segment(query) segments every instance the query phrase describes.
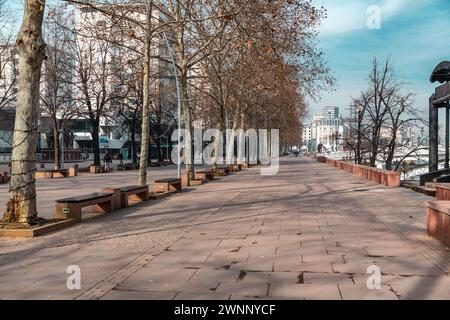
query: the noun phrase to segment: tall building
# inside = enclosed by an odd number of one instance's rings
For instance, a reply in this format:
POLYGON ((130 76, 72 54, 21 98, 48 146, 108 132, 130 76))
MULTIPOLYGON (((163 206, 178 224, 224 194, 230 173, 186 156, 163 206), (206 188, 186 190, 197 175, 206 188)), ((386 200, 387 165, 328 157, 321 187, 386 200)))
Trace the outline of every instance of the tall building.
POLYGON ((0 44, 0 109, 5 108, 15 108, 16 100, 16 96, 18 89, 18 62, 19 58, 17 49, 15 45, 7 43, 5 44, 0 44))
POLYGON ((309 148, 311 142, 312 136, 312 130, 311 125, 305 125, 303 128, 303 145, 309 148))
MULTIPOLYGON (((143 29, 115 24, 110 28, 111 20, 101 12, 88 6, 65 6, 59 22, 53 23, 49 19, 46 23, 47 48, 48 59, 43 63, 41 82, 41 95, 48 103, 57 105, 60 101, 65 101, 58 116, 61 120, 64 116, 64 110, 73 109, 72 114, 65 125, 73 138, 75 147, 80 148, 83 154, 93 154, 92 131, 87 111, 91 107, 95 112, 99 101, 107 101, 101 112, 99 133, 100 149, 110 149, 113 153, 122 152, 126 158, 131 148, 131 140, 139 150, 140 140, 140 125, 139 121, 142 90, 142 57, 139 53, 143 45, 143 29), (129 120, 136 118, 128 113, 137 110, 137 121, 131 130, 129 120), (87 90, 91 99, 89 107, 83 90, 87 90), (86 78, 82 78, 82 64, 90 68, 83 71, 86 78)), ((160 141, 168 149, 168 138, 162 135, 168 131, 168 114, 176 114, 175 86, 172 66, 169 62, 169 52, 162 37, 155 37, 152 41, 151 56, 166 59, 152 59, 151 70, 152 122, 158 122, 160 132, 151 134, 160 137, 160 141), (163 114, 166 118, 157 115, 159 106, 165 109, 158 114, 163 114)), ((0 118, 6 118, 13 124, 16 104, 18 62, 17 47, 13 44, 8 47, 0 47, 0 66, 7 65, 0 68, 0 118), (8 96, 8 113, 3 115, 5 101, 4 96, 8 96)), ((54 135, 51 117, 46 108, 42 108, 40 123, 41 136, 39 140, 41 149, 52 149, 51 141, 54 135)), ((112 10, 119 14, 123 11, 137 21, 146 21, 145 8, 141 5, 131 3, 126 5, 105 6, 105 11, 112 10)), ((0 152, 8 152, 12 143, 12 133, 13 127, 2 122, 0 126, 0 152)), ((153 9, 154 25, 165 23, 168 19, 162 4, 153 9)), ((170 40, 172 36, 168 30, 167 36, 170 40)))
POLYGON ((313 117, 312 123, 305 126, 303 138, 304 145, 308 147, 310 151, 316 152, 321 150, 333 152, 342 151, 344 146, 343 139, 347 132, 346 126, 340 113, 340 109, 337 107, 326 107, 323 112, 315 115, 313 117))

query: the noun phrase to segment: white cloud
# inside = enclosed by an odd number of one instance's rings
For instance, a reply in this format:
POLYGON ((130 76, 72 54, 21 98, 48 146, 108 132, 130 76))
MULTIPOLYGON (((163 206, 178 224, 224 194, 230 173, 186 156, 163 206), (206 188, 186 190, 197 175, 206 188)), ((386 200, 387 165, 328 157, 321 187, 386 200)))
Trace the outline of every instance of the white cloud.
POLYGON ((387 21, 398 15, 427 4, 427 0, 418 0, 414 1, 406 0, 362 0, 347 0, 344 4, 342 0, 316 0, 315 3, 318 6, 324 6, 327 10, 327 18, 323 23, 319 30, 322 37, 334 36, 364 29, 367 27, 367 18, 368 20, 367 8, 372 5, 377 5, 381 7, 382 23, 387 21))

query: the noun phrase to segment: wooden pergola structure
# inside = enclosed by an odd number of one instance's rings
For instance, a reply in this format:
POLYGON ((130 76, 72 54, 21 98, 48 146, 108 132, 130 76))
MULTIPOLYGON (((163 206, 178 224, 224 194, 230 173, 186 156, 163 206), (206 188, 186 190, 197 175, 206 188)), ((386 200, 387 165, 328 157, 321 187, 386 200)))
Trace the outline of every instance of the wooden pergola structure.
POLYGON ((439 109, 446 109, 446 127, 445 144, 446 148, 445 159, 445 169, 450 169, 450 107, 449 103, 450 99, 450 61, 443 61, 437 65, 431 76, 430 81, 433 83, 438 82, 443 84, 436 88, 435 93, 430 97, 429 114, 429 142, 430 146, 429 155, 429 167, 430 173, 438 171, 439 157, 439 152, 438 148, 439 144, 439 109))

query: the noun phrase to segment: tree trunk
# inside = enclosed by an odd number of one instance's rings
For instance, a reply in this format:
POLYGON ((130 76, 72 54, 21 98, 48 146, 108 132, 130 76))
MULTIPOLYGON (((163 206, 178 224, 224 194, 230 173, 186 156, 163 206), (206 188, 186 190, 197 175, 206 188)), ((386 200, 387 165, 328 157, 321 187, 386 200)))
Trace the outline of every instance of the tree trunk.
POLYGON ((392 166, 393 162, 393 159, 389 160, 387 160, 386 163, 386 170, 391 171, 392 171, 393 165, 392 166))
POLYGON ((371 142, 371 154, 369 160, 369 166, 375 168, 376 166, 376 160, 378 155, 379 149, 378 151, 379 145, 379 136, 377 135, 372 135, 371 142))
POLYGON ((54 164, 55 170, 60 170, 61 168, 61 157, 60 138, 60 134, 56 124, 54 124, 54 153, 55 159, 54 164))
POLYGON ((149 139, 150 129, 149 125, 150 99, 150 69, 151 55, 152 21, 152 14, 153 0, 147 0, 147 21, 144 50, 144 68, 143 91, 143 99, 142 122, 141 145, 141 150, 139 174, 139 185, 147 185, 147 170, 149 154, 149 139))
POLYGON ((36 187, 35 183, 36 161, 36 153, 38 133, 38 124, 41 70, 42 62, 45 56, 45 44, 42 37, 42 27, 45 5, 45 0, 26 0, 24 7, 24 16, 17 42, 19 54, 19 88, 16 113, 11 165, 12 171, 10 184, 9 199, 3 219, 4 222, 15 222, 23 224, 36 224, 38 219, 36 204, 36 187))
MULTIPOLYGON (((393 169, 393 165, 395 154, 395 150, 396 142, 397 141, 393 140, 388 149, 388 156, 386 160, 386 170, 392 171, 393 169)), ((396 137, 396 133, 395 136, 393 137, 396 137)))
POLYGON ((161 163, 163 160, 163 158, 161 146, 161 141, 159 137, 158 139, 156 139, 157 155, 157 159, 158 163, 161 163))
POLYGON ((91 120, 92 130, 93 147, 94 159, 94 165, 99 166, 101 165, 100 150, 99 131, 99 120, 91 120))

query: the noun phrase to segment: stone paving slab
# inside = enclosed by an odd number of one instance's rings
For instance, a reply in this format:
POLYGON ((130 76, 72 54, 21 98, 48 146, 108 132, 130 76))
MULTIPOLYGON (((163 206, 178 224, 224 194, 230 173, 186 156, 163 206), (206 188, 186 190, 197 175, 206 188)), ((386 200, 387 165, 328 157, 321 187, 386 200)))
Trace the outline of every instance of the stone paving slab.
MULTIPOLYGON (((119 300, 217 299, 222 300, 272 299, 276 300, 295 299, 345 299, 450 299, 450 252, 438 242, 426 235, 424 201, 430 198, 402 189, 390 189, 305 158, 287 158, 282 160, 279 175, 263 177, 256 168, 226 177, 169 198, 132 207, 41 238, 4 240, 0 244, 0 299, 96 299, 119 300), (65 288, 68 265, 80 265, 82 289, 73 291, 65 288), (367 268, 373 264, 381 268, 382 290, 369 290, 367 268)), ((74 185, 75 190, 84 190, 94 181, 88 176, 77 180, 61 180, 53 184, 42 181, 38 193, 48 192, 46 201, 53 201, 49 195, 58 187, 74 185)), ((114 181, 134 180, 132 173, 116 173, 108 176, 114 181)), ((68 191, 60 190, 53 196, 66 195, 68 191)), ((100 177, 96 185, 105 183, 100 177)), ((168 173, 163 170, 155 175, 168 173)))

